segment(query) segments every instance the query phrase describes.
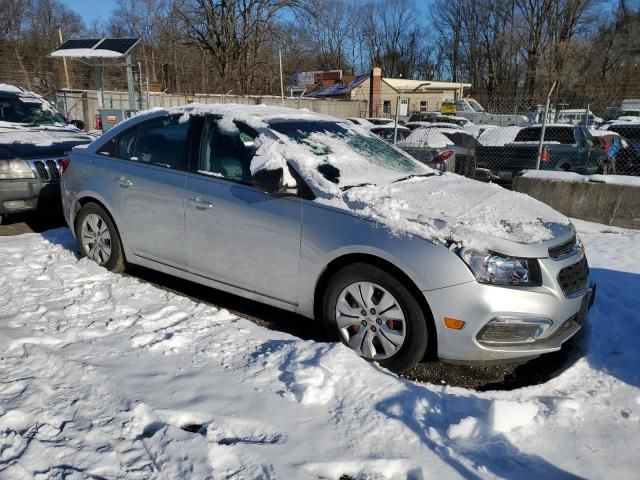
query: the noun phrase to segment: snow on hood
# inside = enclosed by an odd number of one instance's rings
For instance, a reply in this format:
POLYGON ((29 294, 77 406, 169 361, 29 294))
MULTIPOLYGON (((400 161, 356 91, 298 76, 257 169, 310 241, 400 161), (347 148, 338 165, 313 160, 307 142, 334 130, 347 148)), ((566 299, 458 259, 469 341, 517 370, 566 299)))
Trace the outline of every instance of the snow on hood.
POLYGON ((75 128, 46 126, 48 127, 16 128, 0 125, 0 145, 11 147, 12 144, 27 144, 37 146, 45 147, 67 142, 86 142, 91 140, 86 134, 75 128))
POLYGON ((471 248, 491 249, 508 254, 513 247, 510 243, 531 244, 543 242, 571 232, 573 228, 567 218, 550 207, 524 194, 510 191, 494 184, 483 183, 453 174, 447 173, 426 177, 417 177, 391 185, 354 188, 344 193, 345 208, 358 215, 365 216, 390 227, 392 231, 409 233, 444 244, 455 242, 471 248))

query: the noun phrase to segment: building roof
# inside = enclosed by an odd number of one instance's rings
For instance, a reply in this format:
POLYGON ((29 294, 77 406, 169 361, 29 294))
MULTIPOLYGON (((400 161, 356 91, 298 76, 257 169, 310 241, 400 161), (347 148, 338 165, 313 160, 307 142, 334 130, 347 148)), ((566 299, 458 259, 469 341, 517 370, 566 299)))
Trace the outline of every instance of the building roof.
MULTIPOLYGON (((406 93, 414 91, 419 92, 425 92, 431 90, 448 90, 471 87, 471 83, 447 82, 391 78, 382 77, 382 81, 398 92, 406 93)), ((332 86, 315 90, 307 94, 306 97, 332 97, 350 94, 353 90, 361 85, 371 76, 367 74, 358 76, 351 82, 343 86, 332 86)))
POLYGON ((414 90, 419 91, 429 89, 458 89, 461 87, 471 88, 471 83, 452 82, 446 82, 423 80, 417 80, 398 78, 389 78, 383 77, 382 80, 396 90, 405 92, 414 90))
POLYGON ((348 84, 344 86, 333 86, 321 89, 316 90, 306 95, 308 97, 328 97, 344 95, 349 94, 352 90, 360 85, 368 79, 369 74, 356 77, 353 81, 348 84))

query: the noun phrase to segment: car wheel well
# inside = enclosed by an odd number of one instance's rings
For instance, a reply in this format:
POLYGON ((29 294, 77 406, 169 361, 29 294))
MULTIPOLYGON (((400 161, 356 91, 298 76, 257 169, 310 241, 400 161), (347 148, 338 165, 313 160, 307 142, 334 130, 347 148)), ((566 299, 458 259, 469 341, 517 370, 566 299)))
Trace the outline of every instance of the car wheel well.
MULTIPOLYGON (((73 219, 73 223, 74 231, 77 226, 77 220, 79 211, 86 205, 89 203, 93 203, 101 207, 106 213, 108 215, 116 230, 121 242, 122 242, 122 236, 119 230, 119 228, 115 220, 106 206, 99 200, 93 197, 84 197, 77 200, 74 211, 73 219)), ((123 254, 126 262, 126 256, 123 249, 123 254)))
POLYGON ((316 319, 321 318, 322 312, 322 299, 325 291, 331 278, 342 268, 355 263, 361 263, 368 264, 383 269, 405 285, 414 297, 422 310, 427 321, 428 333, 428 339, 427 358, 432 359, 437 358, 437 335, 433 315, 430 307, 425 297, 409 276, 405 274, 402 270, 390 262, 374 255, 366 254, 349 254, 337 258, 331 261, 325 268, 317 282, 314 297, 314 314, 316 319))

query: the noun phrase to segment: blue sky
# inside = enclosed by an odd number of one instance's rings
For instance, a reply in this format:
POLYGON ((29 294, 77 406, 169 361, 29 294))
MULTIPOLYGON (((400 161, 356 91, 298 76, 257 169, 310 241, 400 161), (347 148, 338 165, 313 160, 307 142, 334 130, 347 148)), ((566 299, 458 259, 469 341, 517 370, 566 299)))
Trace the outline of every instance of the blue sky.
MULTIPOLYGON (((87 27, 91 26, 95 20, 104 22, 110 17, 111 11, 115 9, 116 5, 116 0, 61 0, 63 4, 65 4, 82 17, 87 27)), ((426 14, 427 10, 427 0, 413 0, 421 13, 426 14)))
POLYGON ((105 21, 110 17, 111 11, 116 7, 116 0, 60 0, 66 5, 81 16, 88 27, 90 27, 94 21, 94 20, 105 21))

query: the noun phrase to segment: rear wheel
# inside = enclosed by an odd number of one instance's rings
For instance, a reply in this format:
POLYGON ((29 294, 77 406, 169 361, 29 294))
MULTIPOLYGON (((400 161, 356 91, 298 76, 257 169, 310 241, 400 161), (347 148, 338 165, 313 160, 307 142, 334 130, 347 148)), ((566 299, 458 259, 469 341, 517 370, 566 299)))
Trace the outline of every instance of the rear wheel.
POLYGON ((343 343, 367 360, 379 362, 382 366, 398 372, 411 368, 424 357, 428 344, 428 334, 427 321, 419 304, 412 294, 401 282, 378 267, 366 264, 353 264, 342 269, 335 274, 330 281, 325 292, 323 306, 323 317, 329 328, 338 334, 343 343))
POLYGON ((124 271, 125 261, 120 238, 116 228, 107 212, 101 207, 94 203, 87 203, 78 213, 75 225, 76 235, 81 255, 89 258, 98 264, 114 272, 124 271))

